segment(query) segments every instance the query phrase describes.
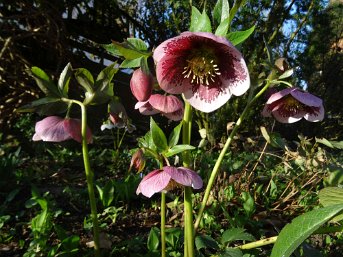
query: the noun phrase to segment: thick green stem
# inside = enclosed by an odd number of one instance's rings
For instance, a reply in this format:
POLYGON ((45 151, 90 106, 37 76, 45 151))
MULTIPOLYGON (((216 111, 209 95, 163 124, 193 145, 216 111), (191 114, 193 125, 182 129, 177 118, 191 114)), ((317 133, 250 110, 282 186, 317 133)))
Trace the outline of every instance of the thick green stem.
POLYGON ((166 257, 166 239, 165 241, 166 235, 165 231, 166 217, 166 195, 163 191, 161 194, 161 257, 166 257))
POLYGON ((82 103, 78 101, 74 100, 66 99, 63 98, 62 100, 69 103, 73 103, 78 104, 81 108, 81 116, 82 114, 81 123, 82 147, 83 158, 86 177, 88 191, 90 203, 91 211, 91 215, 93 226, 93 231, 94 249, 96 257, 100 257, 99 232, 99 227, 97 215, 97 211, 95 195, 94 190, 94 183, 93 179, 94 175, 93 171, 91 170, 89 158, 87 139, 87 115, 86 106, 82 103))
POLYGON ((194 227, 195 227, 195 231, 197 229, 201 221, 203 213, 205 209, 210 193, 210 192, 215 181, 217 175, 219 171, 220 166, 229 147, 232 141, 244 119, 245 119, 251 107, 256 101, 270 85, 270 81, 267 81, 266 85, 262 88, 246 106, 238 120, 236 122, 235 126, 231 132, 219 156, 211 173, 205 192, 203 200, 200 207, 194 227))
POLYGON ((82 125, 81 129, 82 137, 82 146, 84 166, 86 175, 87 185, 90 203, 91 210, 91 214, 93 226, 94 248, 96 257, 100 257, 99 233, 99 227, 97 215, 97 211, 95 195, 94 190, 94 182, 93 180, 94 174, 90 166, 88 149, 87 138, 87 117, 86 108, 83 104, 79 106, 81 106, 82 114, 82 125))
MULTIPOLYGON (((192 191, 190 187, 185 187, 184 194, 184 214, 185 212, 184 220, 184 257, 194 257, 194 235, 193 218, 192 195, 192 191)), ((182 134, 182 138, 183 144, 190 144, 191 136, 191 127, 192 113, 192 109, 189 103, 185 101, 185 108, 183 122, 182 134)), ((187 150, 183 155, 183 167, 191 167, 191 155, 187 150)))

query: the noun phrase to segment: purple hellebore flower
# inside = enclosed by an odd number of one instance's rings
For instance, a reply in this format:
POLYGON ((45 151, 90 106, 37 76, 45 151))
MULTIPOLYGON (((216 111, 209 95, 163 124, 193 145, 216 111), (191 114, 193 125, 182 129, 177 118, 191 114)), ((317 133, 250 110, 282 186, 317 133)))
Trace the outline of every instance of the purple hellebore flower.
POLYGON ((194 189, 198 189, 202 188, 203 184, 201 177, 195 172, 189 169, 182 167, 177 168, 169 166, 165 166, 162 170, 155 170, 146 175, 142 180, 139 185, 136 191, 137 196, 140 193, 150 198, 154 193, 160 192, 164 190, 166 191, 172 189, 178 185, 189 186, 193 187, 194 189))
POLYGON ((135 70, 130 81, 130 86, 132 94, 133 94, 138 101, 143 102, 148 100, 152 93, 153 85, 153 78, 151 74, 147 74, 142 71, 140 67, 139 69, 135 70))
POLYGON ((246 92, 250 85, 250 80, 247 67, 241 53, 226 39, 207 32, 184 32, 178 36, 167 40, 160 44, 155 50, 153 55, 156 65, 156 69, 157 81, 162 89, 171 94, 183 94, 189 103, 195 108, 204 112, 211 112, 219 108, 227 102, 232 95, 240 96, 246 92))
POLYGON ((145 115, 152 115, 158 113, 160 113, 165 116, 169 119, 171 120, 178 121, 182 119, 184 110, 183 104, 181 100, 179 100, 176 96, 170 95, 166 95, 168 96, 157 94, 152 94, 148 101, 144 102, 138 102, 135 107, 137 110, 138 108, 140 112, 145 115))
POLYGON ((263 110, 262 115, 266 117, 274 116, 276 120, 282 123, 293 123, 298 121, 303 118, 309 121, 313 122, 317 122, 323 120, 324 116, 324 109, 323 104, 321 99, 311 94, 294 87, 290 88, 287 88, 271 95, 268 100, 263 110))
MULTIPOLYGON (((33 137, 33 141, 38 141, 40 140, 52 142, 59 142, 71 139, 73 139, 81 144, 82 139, 81 132, 81 120, 77 119, 70 118, 64 119, 60 117, 56 116, 49 116, 40 121, 36 123, 35 128, 35 133, 33 137)), ((87 143, 92 143, 92 135, 91 131, 87 126, 87 143)))

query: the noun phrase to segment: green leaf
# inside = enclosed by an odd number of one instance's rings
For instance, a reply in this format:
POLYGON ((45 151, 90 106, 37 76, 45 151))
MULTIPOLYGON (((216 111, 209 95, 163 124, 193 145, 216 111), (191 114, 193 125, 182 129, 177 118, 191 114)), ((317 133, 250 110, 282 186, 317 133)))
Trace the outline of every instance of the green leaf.
POLYGON ((315 138, 316 142, 323 144, 331 148, 343 149, 343 141, 330 141, 324 138, 315 138))
POLYGON ((46 97, 39 99, 32 102, 17 109, 18 112, 31 112, 36 111, 37 108, 36 107, 47 104, 58 102, 62 102, 60 98, 52 97, 46 97))
POLYGON ((58 88, 60 93, 65 97, 67 97, 68 92, 69 88, 69 82, 72 75, 72 68, 70 63, 68 63, 60 75, 58 82, 58 88))
MULTIPOLYGON (((128 40, 121 43, 115 42, 113 42, 114 45, 120 53, 125 59, 131 60, 139 58, 145 56, 150 56, 151 54, 150 52, 144 51, 138 48, 133 44, 128 40)), ((141 47, 141 45, 138 46, 141 47)))
POLYGON ((243 257, 243 254, 241 250, 239 249, 231 248, 227 248, 229 249, 225 249, 224 252, 220 253, 219 257, 243 257))
POLYGON ((211 24, 210 20, 205 11, 201 14, 199 10, 196 7, 192 6, 191 22, 190 29, 191 32, 212 32, 211 24))
POLYGON ((142 51, 145 52, 143 51, 148 51, 148 48, 145 42, 142 40, 138 38, 127 38, 127 41, 134 47, 138 50, 142 51))
POLYGON ((284 79, 289 77, 293 75, 294 70, 293 69, 289 69, 287 70, 281 75, 280 75, 278 79, 284 79))
POLYGON ((215 35, 225 37, 227 34, 229 27, 229 20, 228 18, 226 19, 220 23, 215 32, 215 35))
POLYGON ((174 146, 178 143, 183 122, 181 121, 173 130, 169 136, 169 138, 168 143, 169 147, 173 147, 174 146))
POLYGON ((245 232, 245 229, 241 228, 232 228, 227 230, 222 234, 221 241, 222 244, 227 244, 231 242, 239 240, 249 241, 253 241, 256 239, 250 234, 245 232))
POLYGON ((227 38, 233 45, 237 45, 243 42, 253 33, 255 29, 255 25, 253 26, 247 30, 243 31, 239 31, 231 32, 227 34, 227 38))
POLYGON ((265 127, 263 126, 260 127, 260 128, 262 135, 265 139, 267 142, 268 143, 270 143, 270 137, 265 127))
POLYGON ((143 57, 140 57, 136 59, 130 59, 132 60, 126 59, 121 63, 120 68, 133 68, 140 67, 141 63, 141 61, 143 57))
POLYGON ((145 57, 141 58, 140 62, 140 66, 142 70, 145 74, 150 74, 150 71, 148 63, 148 57, 145 57))
POLYGON ((229 4, 227 0, 218 0, 214 8, 213 15, 214 19, 217 23, 218 24, 222 23, 222 22, 228 18, 229 18, 230 8, 229 4))
POLYGON ((79 250, 78 249, 80 238, 79 236, 74 235, 69 237, 68 237, 64 239, 61 243, 62 248, 68 253, 73 252, 75 252, 75 250, 79 250))
POLYGON ((43 93, 48 96, 54 96, 56 97, 61 96, 57 88, 53 82, 47 74, 41 69, 37 67, 33 67, 32 66, 30 75, 33 76, 37 84, 43 93))
POLYGON ((255 204, 254 199, 249 192, 242 192, 241 195, 243 202, 243 207, 247 215, 250 216, 255 210, 255 204))
POLYGON ((237 12, 240 7, 245 5, 247 1, 248 0, 236 0, 231 10, 230 11, 230 24, 232 20, 233 19, 237 12))
POLYGON ((92 75, 87 69, 83 68, 78 68, 75 72, 75 76, 79 84, 84 88, 87 93, 92 94, 94 93, 94 87, 93 89, 94 83, 94 79, 92 75))
POLYGON ((180 145, 176 145, 169 149, 164 155, 167 157, 169 157, 177 154, 187 150, 194 150, 195 148, 195 147, 190 145, 184 144, 180 145))
POLYGON ((159 152, 164 152, 168 150, 169 148, 168 146, 166 137, 164 133, 161 129, 155 122, 151 116, 150 123, 150 129, 153 142, 159 152))
POLYGON ((209 248, 218 250, 219 248, 218 243, 211 237, 207 235, 200 235, 195 238, 195 245, 197 250, 199 250, 203 248, 205 249, 209 248))
POLYGON ((110 54, 117 57, 121 57, 122 55, 116 46, 116 44, 115 46, 112 42, 111 44, 101 44, 102 47, 110 54))
POLYGON ((147 243, 147 247, 149 251, 154 251, 158 250, 160 241, 159 240, 159 229, 155 227, 152 227, 150 231, 147 243))
MULTIPOLYGON (((318 195, 319 197, 319 201, 324 207, 333 205, 338 204, 343 204, 343 188, 335 187, 328 187, 321 190, 320 191, 318 195)), ((343 219, 343 214, 337 216, 330 221, 334 222, 337 222, 343 219)))
POLYGON ((314 210, 304 214, 294 219, 282 229, 272 250, 271 257, 289 257, 293 252, 302 242, 322 225, 326 222, 330 220, 338 214, 342 212, 343 208, 343 204, 338 204, 314 210))

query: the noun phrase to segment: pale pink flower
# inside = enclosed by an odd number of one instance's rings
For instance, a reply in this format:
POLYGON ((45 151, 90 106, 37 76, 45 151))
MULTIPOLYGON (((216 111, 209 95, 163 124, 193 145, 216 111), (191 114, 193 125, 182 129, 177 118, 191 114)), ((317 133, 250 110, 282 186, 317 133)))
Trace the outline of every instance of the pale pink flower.
POLYGON ((204 112, 211 112, 219 108, 227 102, 232 95, 240 96, 246 92, 250 85, 250 80, 247 67, 241 53, 226 39, 207 32, 184 32, 178 36, 165 41, 156 48, 153 55, 156 65, 156 74, 158 83, 162 89, 171 94, 183 94, 188 102, 195 108, 204 112))
POLYGON ((142 102, 138 102, 135 107, 137 110, 138 108, 140 112, 145 115, 151 115, 155 114, 160 113, 165 116, 169 119, 171 120, 178 121, 182 119, 183 115, 184 109, 182 101, 175 96, 171 95, 168 95, 152 94, 148 101, 142 102))
MULTIPOLYGON (((35 128, 35 133, 33 137, 33 141, 40 141, 38 140, 53 142, 61 142, 66 140, 73 139, 81 144, 82 139, 81 132, 81 120, 77 119, 69 118, 64 119, 60 117, 56 116, 49 116, 40 121, 36 123, 35 128)), ((91 131, 87 126, 87 143, 92 143, 92 135, 91 131)))
POLYGON ((173 188, 181 185, 191 187, 195 189, 199 189, 202 188, 203 184, 201 177, 195 172, 187 168, 181 167, 178 168, 169 166, 165 166, 160 170, 155 170, 146 175, 142 180, 139 185, 136 191, 136 194, 142 193, 145 196, 150 198, 154 194, 158 192, 171 190, 173 188))
POLYGON ((309 121, 313 122, 317 122, 323 120, 324 116, 324 109, 323 104, 321 99, 309 93, 294 87, 290 88, 287 88, 271 95, 268 100, 263 110, 262 115, 266 117, 270 117, 272 116, 278 121, 282 123, 293 123, 298 121, 303 118, 309 121))

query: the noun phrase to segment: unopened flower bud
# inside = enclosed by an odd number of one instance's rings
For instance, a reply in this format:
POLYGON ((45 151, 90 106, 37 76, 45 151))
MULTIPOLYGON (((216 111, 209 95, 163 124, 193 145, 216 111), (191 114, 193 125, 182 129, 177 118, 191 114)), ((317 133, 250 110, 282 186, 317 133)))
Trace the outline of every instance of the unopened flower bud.
POLYGON ((138 149, 133 155, 131 161, 129 171, 133 167, 138 171, 136 172, 141 172, 144 168, 145 167, 145 163, 144 154, 142 149, 138 149))
POLYGON ((132 94, 133 94, 138 101, 142 102, 147 101, 150 97, 152 92, 153 84, 153 78, 151 74, 148 74, 144 73, 140 68, 136 70, 135 70, 133 74, 130 82, 130 86, 132 94))
POLYGON ((275 62, 275 67, 277 68, 280 73, 282 73, 289 69, 290 68, 288 63, 286 59, 287 58, 278 58, 275 62))

